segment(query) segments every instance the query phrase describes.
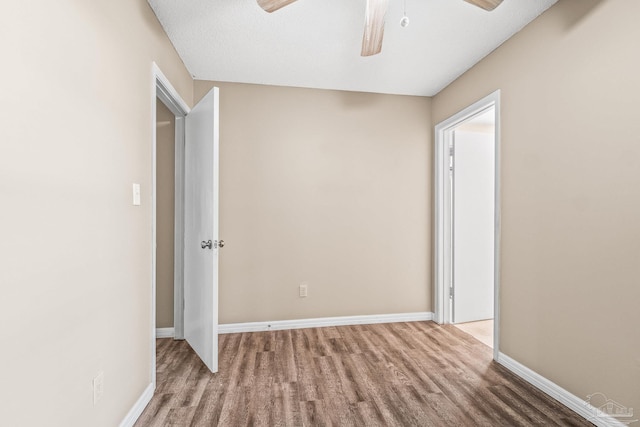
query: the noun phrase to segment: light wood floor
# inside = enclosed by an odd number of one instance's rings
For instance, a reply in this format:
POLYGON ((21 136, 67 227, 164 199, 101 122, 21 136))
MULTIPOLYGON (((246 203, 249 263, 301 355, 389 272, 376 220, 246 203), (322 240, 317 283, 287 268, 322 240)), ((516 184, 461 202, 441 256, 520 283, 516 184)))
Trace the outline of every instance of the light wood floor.
POLYGON ((486 320, 471 322, 455 324, 454 326, 470 335, 476 339, 487 345, 488 347, 493 348, 493 319, 489 319, 491 320, 486 320))
POLYGON ((219 335, 219 374, 210 374, 185 341, 157 340, 158 382, 155 395, 135 426, 322 426, 326 425, 349 426, 592 426, 588 422, 514 376, 491 360, 491 349, 451 325, 440 326, 430 321, 219 335))

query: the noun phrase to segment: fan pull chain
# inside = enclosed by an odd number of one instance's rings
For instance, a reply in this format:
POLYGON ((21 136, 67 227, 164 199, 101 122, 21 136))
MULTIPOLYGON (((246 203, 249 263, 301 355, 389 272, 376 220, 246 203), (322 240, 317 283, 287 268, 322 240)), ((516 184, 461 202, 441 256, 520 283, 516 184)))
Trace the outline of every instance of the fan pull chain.
POLYGON ((403 12, 403 16, 400 21, 400 23, 401 27, 405 28, 409 25, 410 21, 406 14, 406 0, 404 0, 403 12))

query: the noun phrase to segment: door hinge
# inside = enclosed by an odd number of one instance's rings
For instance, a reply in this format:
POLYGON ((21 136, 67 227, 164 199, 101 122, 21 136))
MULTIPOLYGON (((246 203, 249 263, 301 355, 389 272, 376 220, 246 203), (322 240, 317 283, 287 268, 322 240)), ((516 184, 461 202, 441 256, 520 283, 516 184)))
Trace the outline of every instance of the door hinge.
POLYGON ((454 289, 452 285, 450 288, 450 299, 453 299, 454 297, 454 289))

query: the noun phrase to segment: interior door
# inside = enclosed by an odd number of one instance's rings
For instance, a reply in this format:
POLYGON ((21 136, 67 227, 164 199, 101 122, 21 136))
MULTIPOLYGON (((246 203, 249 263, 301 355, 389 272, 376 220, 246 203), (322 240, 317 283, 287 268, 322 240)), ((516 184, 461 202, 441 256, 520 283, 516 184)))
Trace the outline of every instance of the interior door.
POLYGON ((213 88, 192 110, 185 118, 185 194, 184 303, 184 335, 186 340, 206 365, 213 372, 217 372, 218 368, 218 166, 219 133, 218 106, 218 88, 213 88))
POLYGON ((461 323, 489 319, 494 317, 494 245, 495 137, 493 132, 489 133, 463 131, 455 130, 454 134, 453 155, 453 309, 452 323, 461 323))

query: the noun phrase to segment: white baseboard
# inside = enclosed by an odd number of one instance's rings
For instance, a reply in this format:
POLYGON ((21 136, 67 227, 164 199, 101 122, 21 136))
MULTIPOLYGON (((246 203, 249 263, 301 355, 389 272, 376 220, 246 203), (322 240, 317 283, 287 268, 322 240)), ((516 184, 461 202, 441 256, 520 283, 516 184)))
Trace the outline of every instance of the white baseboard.
POLYGON ((154 393, 154 389, 153 384, 149 384, 131 409, 122 421, 118 427, 132 427, 138 419, 152 398, 154 393))
POLYGON ((275 321, 255 322, 224 324, 218 325, 218 333, 220 334, 264 331, 273 330, 301 329, 306 328, 370 324, 421 321, 428 321, 433 319, 433 312, 417 312, 415 313, 385 314, 381 315, 369 315, 319 318, 275 321))
POLYGON ((627 425, 619 420, 602 412, 582 399, 576 396, 549 380, 518 362, 503 353, 499 353, 496 361, 513 373, 575 412, 595 425, 599 427, 623 427, 627 425))
POLYGON ((156 338, 173 338, 175 335, 173 326, 169 328, 156 328, 156 338))

